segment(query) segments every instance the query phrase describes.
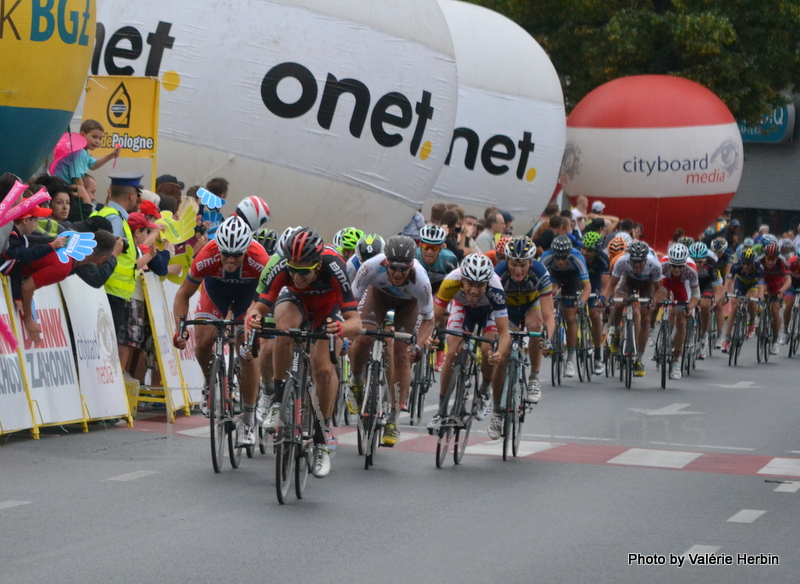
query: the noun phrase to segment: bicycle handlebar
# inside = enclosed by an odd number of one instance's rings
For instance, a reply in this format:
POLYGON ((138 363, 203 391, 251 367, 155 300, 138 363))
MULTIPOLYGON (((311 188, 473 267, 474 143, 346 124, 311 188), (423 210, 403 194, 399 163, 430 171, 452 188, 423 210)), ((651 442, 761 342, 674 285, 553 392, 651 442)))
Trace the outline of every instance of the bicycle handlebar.
POLYGON ((382 330, 366 329, 362 329, 360 333, 361 335, 368 336, 375 338, 392 338, 396 340, 410 344, 414 344, 416 341, 416 335, 402 332, 393 332, 382 330))
POLYGON ((335 345, 336 335, 323 332, 315 332, 304 329, 290 329, 286 330, 274 328, 262 328, 258 330, 252 328, 248 345, 248 350, 252 353, 254 343, 256 338, 278 336, 288 337, 297 340, 306 340, 310 339, 319 340, 329 340, 329 356, 331 363, 335 364, 338 362, 335 345))
POLYGON ((468 340, 474 340, 480 342, 487 343, 492 345, 492 350, 496 351, 498 343, 498 338, 490 339, 483 337, 478 336, 467 332, 448 329, 444 329, 442 332, 448 335, 456 336, 468 340))
POLYGON ((185 315, 181 315, 179 325, 179 339, 186 331, 186 326, 191 325, 199 325, 214 326, 219 329, 230 326, 236 326, 244 324, 242 320, 226 320, 222 319, 218 320, 200 319, 187 320, 185 315))

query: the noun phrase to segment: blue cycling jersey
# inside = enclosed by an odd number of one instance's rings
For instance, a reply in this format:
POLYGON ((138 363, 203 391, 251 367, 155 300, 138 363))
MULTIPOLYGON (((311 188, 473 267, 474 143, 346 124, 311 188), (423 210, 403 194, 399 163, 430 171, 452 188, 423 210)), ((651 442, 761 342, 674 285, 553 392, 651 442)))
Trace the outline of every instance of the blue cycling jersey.
POLYGON ((430 266, 425 263, 422 258, 422 249, 417 247, 416 258, 425 269, 427 271, 434 295, 435 295, 444 279, 447 275, 458 267, 458 261, 455 255, 450 250, 443 248, 439 253, 437 260, 430 266))
POLYGON ((506 261, 500 262, 495 269, 495 273, 499 276, 506 295, 506 302, 509 307, 527 307, 536 301, 539 297, 551 295, 552 291, 552 283, 550 275, 540 261, 532 260, 529 272, 523 280, 517 283, 511 276, 506 261))
POLYGON ((602 276, 608 274, 609 274, 610 262, 608 257, 604 251, 598 251, 591 262, 586 261, 592 292, 599 294, 602 289, 602 276))
POLYGON ((558 267, 553 253, 549 250, 542 255, 541 262, 550 274, 552 279, 560 285, 572 283, 589 281, 589 275, 585 260, 581 254, 577 250, 573 248, 567 261, 563 267, 558 267))

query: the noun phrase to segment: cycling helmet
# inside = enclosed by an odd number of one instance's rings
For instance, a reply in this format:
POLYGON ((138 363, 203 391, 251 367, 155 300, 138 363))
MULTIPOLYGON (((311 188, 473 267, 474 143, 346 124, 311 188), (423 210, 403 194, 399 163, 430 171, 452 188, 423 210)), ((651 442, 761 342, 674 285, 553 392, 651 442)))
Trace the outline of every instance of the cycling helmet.
POLYGON ((795 249, 792 240, 787 238, 780 239, 779 245, 781 252, 784 253, 788 252, 795 253, 795 249))
POLYGON ((630 243, 633 239, 631 235, 626 232, 619 232, 616 236, 621 237, 626 245, 630 243))
POLYGON ((274 230, 263 227, 255 233, 254 238, 264 249, 269 256, 275 253, 278 242, 278 235, 274 230))
POLYGON ((646 259, 649 253, 649 245, 643 241, 637 240, 633 240, 628 246, 627 251, 629 254, 631 260, 636 261, 642 261, 646 259))
POLYGON ((627 245, 624 239, 618 236, 614 238, 609 242, 608 251, 611 258, 615 257, 625 252, 626 246, 627 245))
POLYGON ((779 249, 777 243, 770 243, 764 247, 763 251, 766 258, 777 258, 779 255, 779 249))
POLYGON ((248 248, 253 239, 252 235, 252 231, 246 222, 241 218, 237 216, 231 216, 220 224, 216 231, 215 240, 220 251, 226 254, 235 254, 244 253, 248 248))
POLYGON ((505 255, 507 259, 522 260, 534 259, 537 251, 536 246, 532 240, 526 236, 517 236, 507 243, 505 251, 505 255))
POLYGON ((756 252, 751 248, 743 250, 741 257, 741 263, 743 264, 750 265, 754 263, 756 259, 756 252))
POLYGON ((397 235, 390 238, 384 248, 384 253, 389 262, 410 263, 416 258, 416 246, 413 239, 408 236, 401 235, 397 235))
POLYGON ((694 239, 692 237, 688 236, 682 236, 678 241, 678 243, 682 244, 688 249, 694 243, 694 239))
POLYGON ((668 260, 671 265, 680 266, 684 266, 689 256, 689 248, 685 245, 681 243, 676 243, 669 248, 668 253, 668 260))
POLYGON ((361 238, 366 234, 362 231, 353 227, 349 227, 343 230, 341 247, 347 250, 355 250, 358 243, 361 238))
POLYGON ((705 243, 698 241, 693 244, 689 248, 689 255, 692 259, 697 260, 705 260, 707 257, 709 249, 705 243))
POLYGON ((241 218, 246 222, 254 233, 258 230, 270 220, 270 211, 266 202, 258 196, 250 196, 241 201, 232 214, 241 218))
POLYGON ((554 257, 558 259, 565 259, 569 257, 572 249, 572 242, 567 235, 559 235, 551 242, 551 250, 554 257))
POLYGON ((438 225, 433 224, 431 225, 426 225, 420 230, 419 239, 421 243, 432 245, 440 245, 444 244, 447 235, 444 229, 438 225))
POLYGON ((595 251, 599 251, 602 243, 602 238, 599 233, 593 231, 589 231, 584 234, 583 241, 583 247, 587 249, 595 251))
MULTIPOLYGON (((727 250, 728 246, 727 239, 720 237, 718 237, 711 241, 711 248, 715 253, 719 254, 723 253, 727 250)), ((751 247, 752 245, 752 239, 751 241, 751 247)))
POLYGON ((382 237, 376 234, 364 235, 359 241, 355 249, 355 253, 360 263, 364 263, 367 260, 381 253, 384 251, 385 243, 382 237))
POLYGON ((277 253, 283 256, 283 251, 286 244, 291 236, 296 230, 301 229, 301 226, 291 227, 286 228, 279 238, 277 243, 277 247, 276 249, 277 253))
POLYGON ((494 272, 494 267, 492 262, 486 255, 476 253, 466 256, 461 264, 461 274, 463 279, 479 283, 485 283, 490 281, 494 272))
POLYGON ((339 249, 343 248, 342 239, 344 233, 347 228, 344 228, 335 233, 332 240, 332 244, 335 248, 339 249))
POLYGON ((495 249, 497 258, 502 260, 505 256, 506 245, 512 240, 512 236, 501 236, 497 242, 495 249))
POLYGON ((323 240, 314 228, 301 228, 295 230, 289 237, 283 248, 283 255, 286 260, 292 262, 316 262, 320 259, 324 246, 323 240))
POLYGON ((743 244, 742 244, 744 248, 750 248, 754 246, 754 242, 753 238, 748 237, 743 240, 743 244))
POLYGON ((778 242, 778 238, 773 234, 767 234, 763 236, 763 245, 765 246, 771 244, 777 244, 778 242))

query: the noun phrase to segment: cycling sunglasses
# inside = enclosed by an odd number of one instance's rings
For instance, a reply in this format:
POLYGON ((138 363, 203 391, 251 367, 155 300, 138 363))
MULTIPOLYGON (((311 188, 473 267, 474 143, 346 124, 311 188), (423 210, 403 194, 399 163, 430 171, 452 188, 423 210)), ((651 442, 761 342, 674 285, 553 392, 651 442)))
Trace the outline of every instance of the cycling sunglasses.
POLYGON ((288 270, 291 274, 296 274, 302 276, 306 276, 316 270, 320 264, 319 262, 307 267, 297 267, 287 262, 286 266, 288 270))
POLYGON ((437 251, 442 249, 442 245, 436 244, 432 244, 422 243, 420 246, 422 250, 430 250, 437 251))
POLYGON ((391 264, 389 265, 388 266, 388 270, 389 269, 396 272, 400 272, 404 273, 410 271, 411 267, 411 265, 405 264, 391 264))
POLYGON ((239 258, 243 256, 245 252, 241 252, 231 253, 221 252, 222 257, 239 258))

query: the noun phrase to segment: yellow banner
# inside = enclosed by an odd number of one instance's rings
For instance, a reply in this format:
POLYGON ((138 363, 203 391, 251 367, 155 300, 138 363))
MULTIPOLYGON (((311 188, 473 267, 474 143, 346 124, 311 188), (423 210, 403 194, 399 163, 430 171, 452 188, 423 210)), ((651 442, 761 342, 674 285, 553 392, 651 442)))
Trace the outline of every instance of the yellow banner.
POLYGON ((159 79, 150 77, 108 76, 90 76, 87 81, 83 120, 94 119, 104 127, 104 135, 100 147, 91 153, 96 159, 110 153, 117 144, 122 145, 120 156, 131 158, 155 158, 157 150, 158 119, 159 105, 159 79))

